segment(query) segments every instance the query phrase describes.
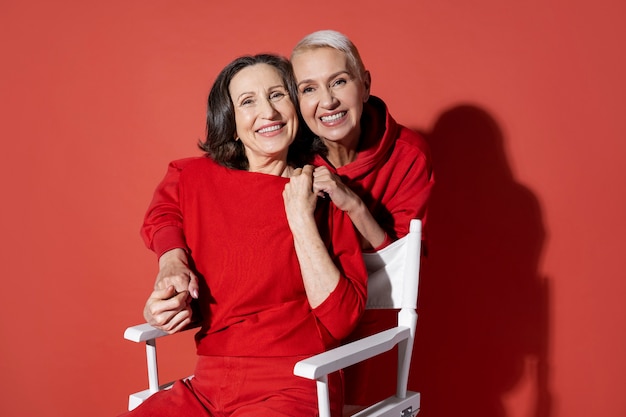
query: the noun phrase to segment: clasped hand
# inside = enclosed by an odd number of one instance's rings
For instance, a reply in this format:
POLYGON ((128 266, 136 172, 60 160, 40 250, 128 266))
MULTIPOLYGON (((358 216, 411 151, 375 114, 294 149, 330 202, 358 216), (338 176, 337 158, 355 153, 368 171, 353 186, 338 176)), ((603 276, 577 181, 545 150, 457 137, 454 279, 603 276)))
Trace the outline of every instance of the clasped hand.
POLYGON ((188 265, 186 252, 181 249, 174 249, 163 254, 159 260, 159 272, 156 279, 154 290, 149 297, 144 308, 144 317, 148 323, 155 327, 171 334, 180 331, 190 324, 192 320, 191 300, 198 297, 199 290, 197 277, 191 270, 188 265))
POLYGON ((336 207, 345 212, 349 213, 359 206, 361 199, 347 186, 343 183, 339 176, 330 171, 328 167, 322 166, 314 168, 313 177, 313 191, 319 195, 326 195, 332 200, 336 207))
POLYGON ((298 168, 293 171, 289 181, 285 186, 283 193, 283 197, 285 209, 289 224, 292 229, 297 228, 306 219, 313 219, 313 214, 316 206, 317 196, 313 191, 313 166, 307 165, 302 168, 298 168))

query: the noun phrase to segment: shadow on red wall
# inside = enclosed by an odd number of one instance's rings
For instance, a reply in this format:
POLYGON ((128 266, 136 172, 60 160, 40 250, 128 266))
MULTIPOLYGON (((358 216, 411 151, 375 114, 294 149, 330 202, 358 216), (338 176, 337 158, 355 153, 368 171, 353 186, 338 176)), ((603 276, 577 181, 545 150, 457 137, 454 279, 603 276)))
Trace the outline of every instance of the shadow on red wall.
POLYGON ((522 383, 526 385, 525 407, 533 417, 550 417, 551 404, 548 386, 548 302, 547 280, 539 274, 538 267, 545 236, 539 201, 530 190, 515 181, 505 155, 501 131, 496 122, 486 111, 472 105, 461 105, 443 112, 430 132, 424 134, 432 149, 436 180, 428 221, 428 255, 424 263, 419 300, 419 318, 411 387, 422 392, 422 416, 427 417, 474 416, 489 417, 507 417, 504 397, 522 383))

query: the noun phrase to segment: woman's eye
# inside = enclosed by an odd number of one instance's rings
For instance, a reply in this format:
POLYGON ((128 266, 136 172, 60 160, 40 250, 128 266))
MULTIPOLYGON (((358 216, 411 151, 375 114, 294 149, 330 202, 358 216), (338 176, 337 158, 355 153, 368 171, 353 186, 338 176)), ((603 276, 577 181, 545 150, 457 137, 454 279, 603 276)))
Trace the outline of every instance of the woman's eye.
POLYGON ((270 100, 277 100, 284 97, 285 95, 285 93, 281 92, 275 92, 271 94, 270 95, 270 100))
POLYGON ((312 93, 314 91, 313 87, 303 87, 300 92, 301 94, 305 94, 312 93))
POLYGON ((240 104, 243 106, 251 105, 253 103, 253 99, 249 98, 242 100, 240 104))

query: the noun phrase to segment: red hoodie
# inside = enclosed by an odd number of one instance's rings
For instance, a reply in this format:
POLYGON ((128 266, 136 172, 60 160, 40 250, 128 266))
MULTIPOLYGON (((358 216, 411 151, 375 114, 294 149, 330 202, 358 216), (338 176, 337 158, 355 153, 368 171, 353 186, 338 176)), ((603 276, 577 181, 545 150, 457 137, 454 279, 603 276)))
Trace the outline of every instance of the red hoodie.
POLYGON ((417 217, 426 225, 427 204, 434 181, 430 154, 428 146, 424 139, 415 132, 397 123, 389 113, 384 102, 375 96, 371 96, 365 105, 361 123, 362 134, 356 160, 346 165, 336 169, 325 159, 319 155, 315 160, 314 165, 324 165, 339 175, 344 183, 359 195, 372 214, 387 234, 387 240, 375 250, 381 249, 393 241, 407 234, 410 220, 417 217))

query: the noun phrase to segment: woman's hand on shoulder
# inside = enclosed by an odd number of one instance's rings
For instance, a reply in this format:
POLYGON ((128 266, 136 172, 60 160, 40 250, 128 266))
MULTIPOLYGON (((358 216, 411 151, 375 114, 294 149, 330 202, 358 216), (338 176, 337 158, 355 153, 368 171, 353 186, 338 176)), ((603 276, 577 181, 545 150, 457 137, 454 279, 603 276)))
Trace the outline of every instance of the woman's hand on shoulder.
POLYGON ((310 220, 314 220, 313 215, 316 207, 317 197, 313 190, 313 166, 307 165, 302 168, 295 169, 290 178, 283 191, 283 196, 286 213, 289 223, 292 228, 300 222, 306 219, 310 220))
POLYGON ((359 208, 363 203, 359 196, 343 183, 340 177, 332 172, 325 166, 315 167, 313 174, 313 190, 319 195, 326 195, 332 200, 336 207, 345 212, 351 213, 359 208))

